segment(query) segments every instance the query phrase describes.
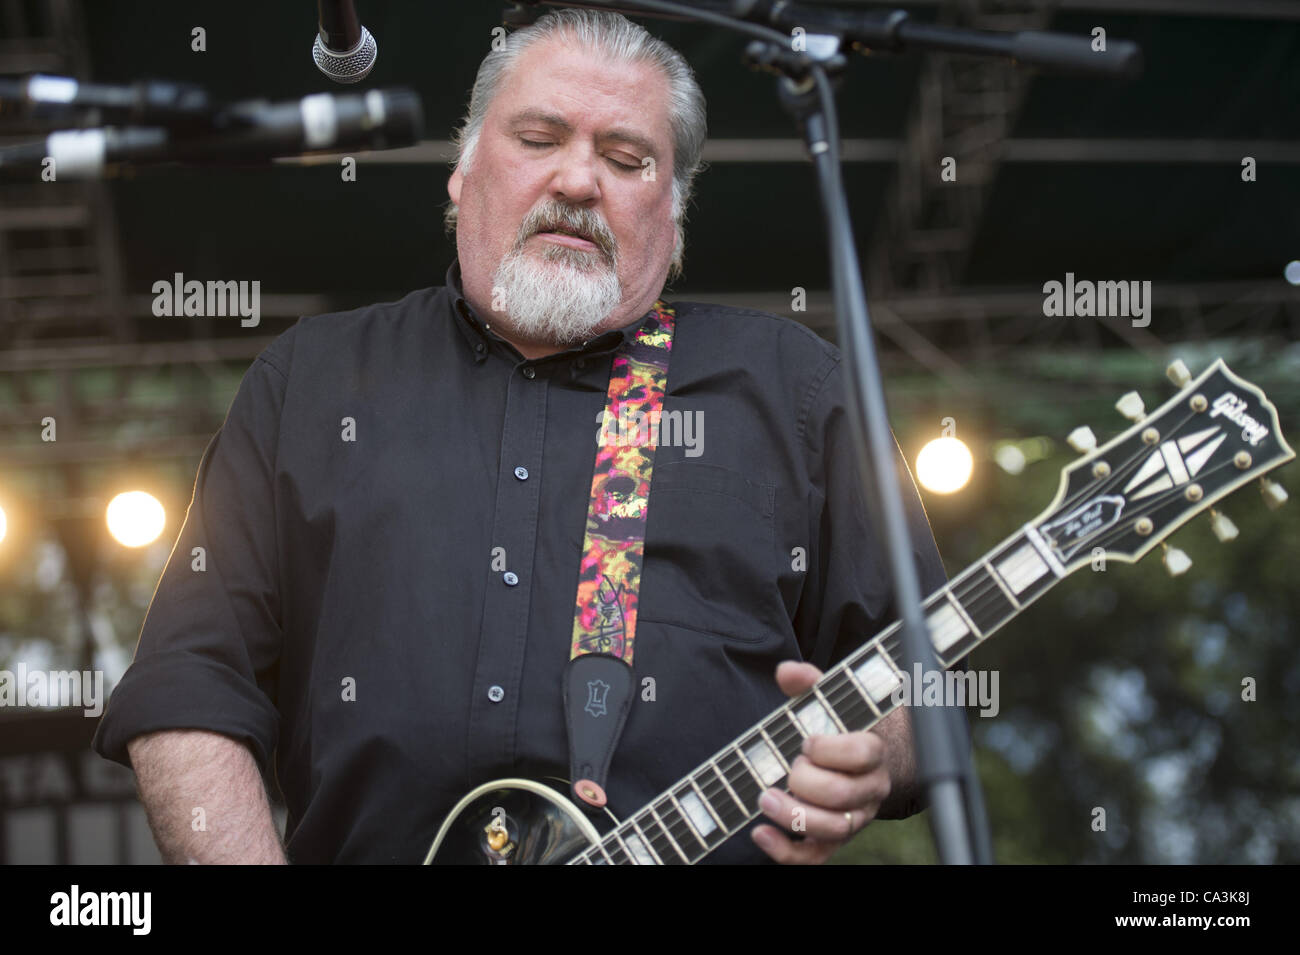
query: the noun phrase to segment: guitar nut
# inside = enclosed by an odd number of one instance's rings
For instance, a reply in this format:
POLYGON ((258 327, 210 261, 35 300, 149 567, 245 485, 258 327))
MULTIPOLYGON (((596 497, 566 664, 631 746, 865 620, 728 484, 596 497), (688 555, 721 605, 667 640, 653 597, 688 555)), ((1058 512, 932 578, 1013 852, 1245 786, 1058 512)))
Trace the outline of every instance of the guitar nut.
POLYGON ((1149 445, 1156 445, 1159 441, 1159 432, 1154 428, 1147 428, 1142 433, 1141 438, 1143 442, 1149 445))
POLYGON ((1095 478, 1104 478, 1110 475, 1111 469, 1108 463, 1104 461, 1097 461, 1092 468, 1092 473, 1095 478))
POLYGON ((1238 469, 1244 470, 1250 467, 1252 462, 1251 454, 1243 450, 1238 452, 1234 457, 1233 462, 1238 469))
POLYGON ((1190 406, 1193 411, 1198 412, 1204 412, 1208 406, 1208 402, 1204 395, 1198 393, 1190 399, 1190 406))
POLYGON ((1186 500, 1193 502, 1199 501, 1203 495, 1203 490, 1199 484, 1193 483, 1188 486, 1185 492, 1186 500))
POLYGON ((1147 517, 1141 517, 1135 523, 1135 530, 1141 536, 1147 536, 1151 534, 1154 528, 1153 522, 1147 517))

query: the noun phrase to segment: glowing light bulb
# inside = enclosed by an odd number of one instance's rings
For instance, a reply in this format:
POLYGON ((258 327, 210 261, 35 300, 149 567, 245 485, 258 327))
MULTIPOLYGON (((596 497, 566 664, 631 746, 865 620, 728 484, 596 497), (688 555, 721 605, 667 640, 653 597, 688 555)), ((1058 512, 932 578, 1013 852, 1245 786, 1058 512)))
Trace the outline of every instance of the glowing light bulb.
POLYGON ((947 494, 955 492, 967 484, 973 469, 973 458, 971 452, 962 441, 954 437, 942 437, 927 443, 918 455, 916 462, 917 477, 923 487, 936 493, 947 494))
POLYGON ((165 510, 158 500, 146 492, 134 491, 120 494, 113 498, 106 509, 106 517, 109 533, 125 547, 142 547, 156 540, 164 529, 166 521, 165 510))

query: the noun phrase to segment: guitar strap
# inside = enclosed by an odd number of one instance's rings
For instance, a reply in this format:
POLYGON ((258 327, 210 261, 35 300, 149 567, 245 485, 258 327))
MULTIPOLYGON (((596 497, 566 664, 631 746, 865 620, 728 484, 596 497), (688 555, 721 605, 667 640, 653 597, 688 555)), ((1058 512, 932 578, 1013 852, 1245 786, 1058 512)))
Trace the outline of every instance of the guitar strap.
POLYGON ((664 401, 675 323, 675 310, 659 299, 635 336, 619 348, 614 357, 598 439, 579 575, 569 663, 566 668, 563 689, 574 797, 593 808, 603 807, 607 800, 605 789, 608 767, 629 713, 635 689, 633 655, 648 506, 659 422, 664 401))

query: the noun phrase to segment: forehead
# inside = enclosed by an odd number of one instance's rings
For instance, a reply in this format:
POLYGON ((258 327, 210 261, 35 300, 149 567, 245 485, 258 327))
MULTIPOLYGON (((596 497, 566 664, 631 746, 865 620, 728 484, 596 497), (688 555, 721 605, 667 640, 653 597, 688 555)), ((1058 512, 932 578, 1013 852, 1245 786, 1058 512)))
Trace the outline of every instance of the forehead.
POLYGON ((661 154, 670 148, 670 126, 668 114, 669 81, 658 68, 648 63, 615 62, 563 35, 534 45, 518 59, 489 110, 496 122, 531 121, 547 116, 561 118, 570 127, 582 133, 599 135, 613 129, 626 133, 634 133, 656 145, 661 154))

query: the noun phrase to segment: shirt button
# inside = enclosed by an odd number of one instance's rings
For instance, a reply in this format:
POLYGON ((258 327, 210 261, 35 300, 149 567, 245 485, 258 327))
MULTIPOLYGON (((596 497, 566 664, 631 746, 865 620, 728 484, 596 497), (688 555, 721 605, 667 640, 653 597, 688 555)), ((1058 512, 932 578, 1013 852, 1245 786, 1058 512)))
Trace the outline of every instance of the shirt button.
POLYGON ((519 466, 514 469, 514 476, 521 481, 527 480, 529 476, 529 472, 525 467, 519 466))
POLYGON ((505 572, 503 576, 504 582, 509 586, 514 586, 518 584, 519 580, 518 576, 513 572, 505 572))
POLYGON ((534 368, 530 367, 525 367, 522 372, 523 376, 527 379, 534 379, 536 374, 534 368))
POLYGON ((492 685, 488 691, 488 697, 491 702, 496 703, 500 702, 504 697, 504 690, 498 685, 492 685))
POLYGON ((575 363, 575 367, 580 371, 584 369, 586 365, 585 359, 578 359, 575 363))
POLYGON ((475 352, 481 353, 485 351, 485 345, 482 341, 475 344, 475 352))

